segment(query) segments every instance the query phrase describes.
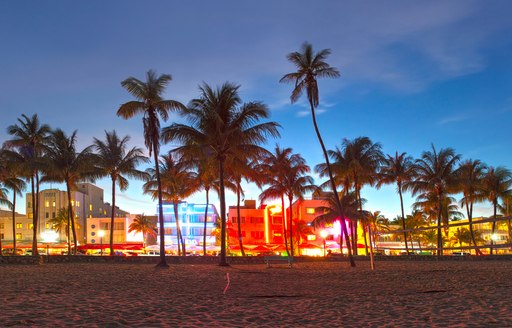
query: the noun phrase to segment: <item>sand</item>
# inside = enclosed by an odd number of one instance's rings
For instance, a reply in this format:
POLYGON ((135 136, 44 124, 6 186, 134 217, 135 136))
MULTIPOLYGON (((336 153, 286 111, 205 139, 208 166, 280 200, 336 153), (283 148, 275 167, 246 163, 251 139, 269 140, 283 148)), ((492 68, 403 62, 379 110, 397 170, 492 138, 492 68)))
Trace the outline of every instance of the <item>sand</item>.
POLYGON ((157 269, 149 264, 72 263, 33 265, 0 265, 1 301, 0 327, 19 326, 47 327, 64 326, 91 327, 320 327, 503 327, 512 326, 512 261, 454 261, 432 262, 394 261, 390 262, 377 262, 377 271, 370 271, 368 262, 360 262, 355 269, 342 262, 298 263, 291 269, 282 264, 267 268, 261 264, 221 267, 214 265, 170 265, 169 269, 157 269))

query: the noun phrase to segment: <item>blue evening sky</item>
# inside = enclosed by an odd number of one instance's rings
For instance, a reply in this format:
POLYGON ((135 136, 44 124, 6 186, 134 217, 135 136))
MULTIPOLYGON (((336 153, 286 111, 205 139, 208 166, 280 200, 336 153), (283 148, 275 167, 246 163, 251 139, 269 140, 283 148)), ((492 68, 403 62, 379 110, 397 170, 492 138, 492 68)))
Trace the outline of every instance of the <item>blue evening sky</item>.
MULTIPOLYGON (((277 83, 283 75, 294 70, 285 56, 306 41, 312 42, 315 49, 332 48, 328 62, 341 71, 341 79, 320 81, 320 103, 318 121, 328 149, 340 145, 343 138, 366 136, 381 144, 385 153, 406 152, 417 157, 433 143, 437 148, 452 147, 465 158, 479 159, 490 165, 512 167, 511 145, 508 136, 512 113, 512 4, 508 1, 252 1, 14 1, 0 0, 0 141, 7 140, 6 127, 23 114, 38 113, 42 122, 69 132, 77 129, 80 149, 92 143, 92 137, 103 138, 105 130, 115 129, 119 135, 131 135, 131 145, 143 147, 141 116, 127 121, 115 116, 118 105, 133 99, 119 84, 130 75, 142 79, 148 69, 174 76, 165 96, 186 103, 198 94, 198 84, 204 81, 215 86, 227 81, 239 83, 244 101, 261 100, 269 106, 273 119, 282 125, 282 139, 269 141, 268 147, 273 148, 276 142, 303 155, 311 167, 321 162, 322 157, 305 100, 291 106, 289 99, 292 86, 277 83)), ((364 188, 367 210, 380 210, 391 219, 399 213, 399 202, 394 186, 378 189, 364 188)), ((141 192, 142 182, 132 181, 128 190, 118 194, 117 204, 131 213, 155 213, 155 202, 141 192)), ((246 199, 257 199, 260 190, 253 186, 246 186, 246 199)), ((108 179, 96 181, 105 191, 105 201, 111 197, 108 179)), ((490 214, 490 204, 477 206, 477 214, 490 214)), ((189 201, 204 202, 204 195, 199 192, 189 201)), ((228 205, 235 205, 235 197, 229 194, 228 205)), ((407 196, 406 208, 410 209, 413 199, 407 196)), ((25 212, 23 200, 17 211, 25 212)), ((163 151, 171 149, 173 145, 165 145, 163 151)), ((181 119, 172 114, 170 121, 181 119)))

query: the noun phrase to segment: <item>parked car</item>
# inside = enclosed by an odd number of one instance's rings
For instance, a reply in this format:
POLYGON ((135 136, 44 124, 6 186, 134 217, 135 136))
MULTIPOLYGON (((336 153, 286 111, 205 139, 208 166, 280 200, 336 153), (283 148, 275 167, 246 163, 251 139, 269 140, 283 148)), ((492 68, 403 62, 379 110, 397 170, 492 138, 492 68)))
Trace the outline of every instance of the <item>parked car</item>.
POLYGON ((2 250, 2 255, 5 256, 11 256, 16 255, 14 256, 19 256, 24 254, 24 251, 21 249, 17 248, 15 253, 13 255, 13 249, 11 248, 6 248, 2 250))

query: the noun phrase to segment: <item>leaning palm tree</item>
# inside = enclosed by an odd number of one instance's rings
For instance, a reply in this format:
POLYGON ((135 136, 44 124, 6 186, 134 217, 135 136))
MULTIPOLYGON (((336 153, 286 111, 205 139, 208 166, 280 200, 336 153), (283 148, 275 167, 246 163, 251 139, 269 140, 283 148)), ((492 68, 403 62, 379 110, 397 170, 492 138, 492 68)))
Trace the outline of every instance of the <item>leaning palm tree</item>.
MULTIPOLYGON (((186 256, 186 247, 185 242, 180 224, 180 220, 178 210, 179 203, 199 190, 197 182, 197 174, 192 170, 188 161, 185 161, 177 154, 171 152, 161 157, 159 167, 162 195, 163 199, 172 203, 173 205, 176 228, 178 251, 179 255, 186 256)), ((155 169, 148 167, 147 172, 151 178, 143 185, 144 193, 151 194, 154 199, 158 196, 158 182, 155 169)))
MULTIPOLYGON (((71 192, 76 189, 76 184, 81 181, 90 180, 98 176, 97 170, 94 169, 92 152, 92 146, 87 147, 79 152, 76 148, 77 131, 75 130, 69 137, 62 129, 57 129, 51 133, 50 139, 46 150, 48 163, 45 169, 45 174, 44 181, 53 182, 65 183, 66 187, 68 206, 68 234, 71 235, 69 230, 71 229, 74 243, 74 252, 76 255, 77 247, 77 238, 74 211, 71 196, 71 192)), ((68 254, 71 255, 71 245, 68 241, 68 254)))
POLYGON ((7 133, 14 137, 3 144, 9 148, 15 148, 23 156, 24 160, 23 167, 26 172, 31 185, 32 206, 33 220, 33 232, 32 255, 38 256, 37 245, 37 240, 39 205, 39 176, 41 169, 43 152, 51 130, 49 126, 45 124, 41 124, 36 113, 30 117, 23 114, 22 118, 18 118, 18 124, 10 125, 7 129, 7 133))
POLYGON ((457 163, 461 157, 453 149, 449 148, 442 149, 438 152, 432 144, 432 150, 423 152, 420 158, 415 161, 415 166, 416 178, 410 186, 413 196, 420 194, 429 193, 435 194, 435 198, 437 201, 436 211, 437 221, 437 255, 440 256, 442 255, 443 242, 441 230, 443 221, 442 212, 442 200, 449 194, 456 191, 456 176, 455 171, 457 163))
MULTIPOLYGON (((498 166, 497 168, 489 167, 483 178, 482 183, 482 189, 483 193, 489 202, 491 202, 493 206, 493 216, 494 220, 492 224, 492 234, 495 234, 498 203, 500 198, 502 199, 506 197, 511 195, 512 191, 511 189, 512 185, 512 172, 504 167, 498 166)), ((493 247, 492 246, 494 242, 491 237, 491 243, 490 254, 494 253, 493 252, 493 247)))
MULTIPOLYGON (((296 72, 285 74, 280 80, 280 82, 292 83, 295 85, 290 98, 292 103, 297 102, 304 91, 306 92, 311 111, 314 128, 323 152, 333 195, 342 221, 342 227, 347 241, 349 240, 347 232, 345 228, 343 209, 341 205, 332 171, 330 166, 328 154, 317 124, 315 108, 319 106, 319 94, 317 77, 337 78, 341 75, 336 68, 332 67, 325 61, 331 52, 328 48, 315 53, 311 44, 305 42, 302 46, 301 51, 293 52, 287 55, 287 59, 297 68, 296 72)), ((350 246, 347 247, 350 264, 353 268, 355 265, 350 246)))
POLYGON ((226 161, 232 158, 248 158, 266 151, 258 145, 265 142, 268 137, 279 137, 278 124, 274 122, 260 123, 260 120, 269 117, 269 112, 266 106, 259 102, 252 102, 243 104, 238 92, 240 86, 225 82, 221 87, 215 89, 204 83, 200 88, 201 96, 191 101, 185 113, 191 125, 181 124, 174 124, 161 131, 164 141, 178 140, 184 144, 181 148, 190 148, 201 152, 206 155, 214 157, 218 161, 221 227, 221 248, 219 265, 224 266, 229 265, 226 260, 226 213, 225 190, 225 167, 226 161))
POLYGON ((137 99, 123 104, 117 111, 117 115, 127 119, 134 117, 136 115, 142 114, 143 118, 144 136, 145 144, 149 151, 149 155, 153 154, 154 158, 159 208, 160 240, 160 261, 156 267, 168 267, 165 257, 165 242, 164 238, 162 196, 159 169, 158 165, 159 161, 160 139, 160 118, 164 121, 168 120, 169 111, 184 110, 184 105, 177 101, 173 100, 164 100, 163 95, 166 86, 172 79, 171 75, 164 74, 157 77, 155 71, 149 70, 146 76, 146 83, 131 76, 120 83, 132 95, 137 99))
POLYGON ((116 204, 116 183, 121 191, 126 190, 129 184, 126 177, 142 180, 147 180, 148 176, 145 172, 135 169, 140 164, 148 161, 147 157, 143 156, 143 149, 135 147, 129 149, 127 144, 130 138, 126 136, 120 139, 115 131, 109 132, 105 132, 105 142, 94 137, 94 147, 96 151, 94 162, 100 176, 110 176, 112 184, 112 208, 110 228, 110 256, 114 255, 113 243, 114 223, 116 204))
POLYGON ((144 253, 146 249, 147 237, 150 236, 157 237, 157 230, 155 222, 151 218, 147 216, 143 213, 136 216, 132 223, 131 223, 129 227, 128 232, 137 232, 143 234, 143 243, 144 253))
POLYGON ((407 236, 405 218, 403 200, 403 191, 404 185, 408 185, 413 180, 414 174, 414 168, 412 156, 407 156, 405 152, 399 154, 396 151, 395 156, 388 155, 383 161, 383 164, 379 173, 379 180, 377 186, 378 188, 384 184, 389 184, 396 183, 397 192, 398 192, 400 200, 401 212, 402 225, 406 249, 406 253, 409 254, 409 251, 407 241, 408 240, 407 236))
POLYGON ((12 192, 12 202, 8 205, 12 207, 12 221, 13 243, 13 250, 16 250, 16 212, 15 212, 17 196, 22 196, 22 192, 26 189, 26 184, 23 178, 22 166, 23 164, 23 157, 19 154, 17 152, 4 149, 0 154, 0 181, 6 188, 12 192))
POLYGON ((473 204, 480 201, 485 197, 482 193, 482 182, 486 168, 485 164, 478 160, 473 160, 469 159, 462 163, 457 170, 457 177, 459 189, 463 194, 463 197, 460 203, 466 208, 466 213, 469 224, 469 230, 476 254, 482 255, 480 249, 478 248, 473 229, 473 204))

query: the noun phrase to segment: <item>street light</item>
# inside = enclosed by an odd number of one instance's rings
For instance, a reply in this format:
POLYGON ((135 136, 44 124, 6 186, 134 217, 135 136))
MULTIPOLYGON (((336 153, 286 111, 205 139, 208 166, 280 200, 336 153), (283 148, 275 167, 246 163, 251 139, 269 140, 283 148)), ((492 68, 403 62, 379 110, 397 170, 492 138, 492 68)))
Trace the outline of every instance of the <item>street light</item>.
POLYGON ((326 230, 322 230, 321 232, 320 230, 320 235, 323 239, 323 253, 324 253, 323 255, 325 258, 326 254, 326 237, 328 236, 328 232, 326 230))
POLYGON ((102 243, 102 239, 105 234, 106 233, 102 230, 100 230, 98 231, 98 235, 100 238, 100 255, 103 256, 103 250, 102 243))

